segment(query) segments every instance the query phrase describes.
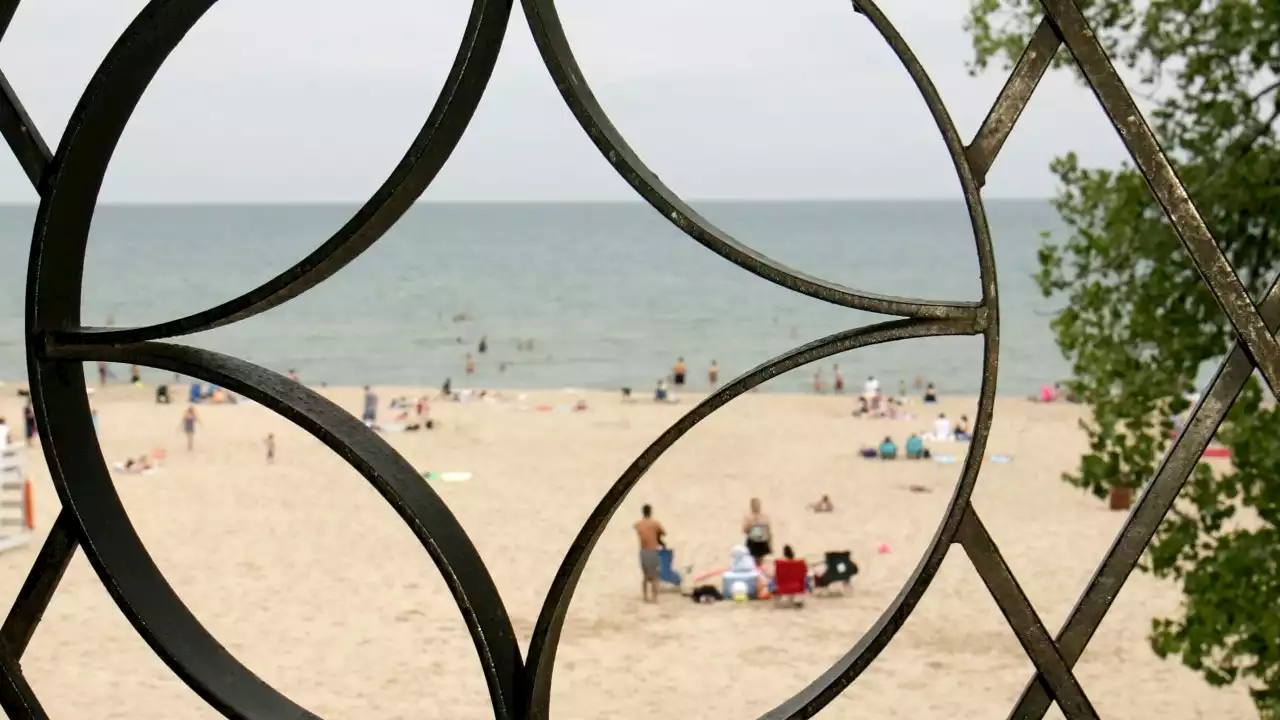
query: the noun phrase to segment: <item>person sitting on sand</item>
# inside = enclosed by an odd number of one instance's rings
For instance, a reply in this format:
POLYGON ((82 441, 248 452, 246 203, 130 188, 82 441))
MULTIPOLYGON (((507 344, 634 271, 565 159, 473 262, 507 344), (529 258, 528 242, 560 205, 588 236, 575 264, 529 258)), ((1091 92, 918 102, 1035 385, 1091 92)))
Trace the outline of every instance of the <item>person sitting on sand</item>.
POLYGON ((861 417, 869 414, 870 410, 866 396, 860 396, 858 399, 858 405, 853 414, 854 417, 861 417))
POLYGON ((928 403, 934 403, 938 402, 938 398, 935 386, 932 382, 927 384, 923 397, 923 402, 928 403))
POLYGON ((1060 387, 1060 383, 1055 383, 1051 386, 1047 384, 1041 386, 1039 397, 1034 395, 1029 398, 1032 402, 1051 403, 1056 401, 1059 397, 1060 387))
POLYGON ((957 441, 962 441, 966 442, 970 440, 971 436, 968 419, 966 415, 962 415, 957 423, 955 427, 954 436, 957 441))
POLYGON ((946 418, 945 413, 940 413, 938 417, 934 422, 934 426, 933 439, 939 441, 947 441, 952 439, 952 431, 950 421, 946 418))
POLYGON ((654 402, 666 402, 668 399, 668 392, 665 380, 657 380, 657 382, 654 394, 654 402))
MULTIPOLYGON (((834 506, 828 495, 824 494, 818 501, 808 505, 807 508, 813 512, 818 513, 828 513, 834 511, 834 506)), ((785 551, 789 548, 784 548, 784 556, 786 556, 785 551)))
POLYGON ((924 441, 916 433, 911 433, 910 437, 906 438, 906 459, 911 460, 920 460, 928 450, 924 450, 924 441))
POLYGON ((879 455, 882 460, 892 460, 896 458, 897 452, 897 447, 890 437, 886 436, 884 440, 879 447, 879 455))

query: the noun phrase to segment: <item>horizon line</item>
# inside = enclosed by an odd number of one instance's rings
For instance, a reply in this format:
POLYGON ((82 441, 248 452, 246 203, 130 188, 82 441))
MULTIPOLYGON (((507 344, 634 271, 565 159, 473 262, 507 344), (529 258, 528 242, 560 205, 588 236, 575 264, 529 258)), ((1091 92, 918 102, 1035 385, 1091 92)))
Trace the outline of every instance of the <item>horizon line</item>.
MULTIPOLYGON (((343 200, 327 199, 305 200, 227 200, 107 200, 98 202, 98 206, 208 206, 342 206, 363 205, 368 199, 343 200)), ((685 200, 690 203, 828 204, 849 203, 881 204, 888 203, 938 203, 963 204, 965 198, 913 197, 879 198, 749 198, 714 197, 685 200)), ((495 199, 417 200, 413 205, 649 205, 644 199, 639 197, 632 199, 495 199)), ((1007 197, 984 197, 983 202, 1052 202, 1052 197, 1007 197)), ((39 201, 16 201, 0 200, 0 207, 39 207, 39 201)))

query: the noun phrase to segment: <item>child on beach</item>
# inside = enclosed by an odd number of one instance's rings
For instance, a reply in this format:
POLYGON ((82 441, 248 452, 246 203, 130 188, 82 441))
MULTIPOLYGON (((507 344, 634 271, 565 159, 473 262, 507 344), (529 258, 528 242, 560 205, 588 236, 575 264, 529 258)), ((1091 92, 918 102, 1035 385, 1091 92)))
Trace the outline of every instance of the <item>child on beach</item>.
POLYGON ((189 406, 184 414, 182 422, 182 429, 186 437, 188 452, 193 450, 194 437, 197 420, 196 413, 193 406, 189 406))
POLYGON ((269 464, 274 462, 275 450, 276 446, 273 432, 266 436, 265 442, 266 456, 266 460, 269 464))

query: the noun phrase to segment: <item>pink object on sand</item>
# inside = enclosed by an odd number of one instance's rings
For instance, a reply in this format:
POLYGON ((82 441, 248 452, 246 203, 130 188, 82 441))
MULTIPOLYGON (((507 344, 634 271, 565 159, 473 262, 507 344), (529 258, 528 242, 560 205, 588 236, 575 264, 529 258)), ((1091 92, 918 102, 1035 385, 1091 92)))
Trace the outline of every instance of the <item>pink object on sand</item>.
POLYGON ((878 545, 877 550, 879 554, 886 554, 890 552, 890 546, 886 543, 882 543, 878 545))
POLYGON ((722 574, 728 570, 728 568, 721 568, 701 573, 692 579, 692 582, 697 583, 722 574))

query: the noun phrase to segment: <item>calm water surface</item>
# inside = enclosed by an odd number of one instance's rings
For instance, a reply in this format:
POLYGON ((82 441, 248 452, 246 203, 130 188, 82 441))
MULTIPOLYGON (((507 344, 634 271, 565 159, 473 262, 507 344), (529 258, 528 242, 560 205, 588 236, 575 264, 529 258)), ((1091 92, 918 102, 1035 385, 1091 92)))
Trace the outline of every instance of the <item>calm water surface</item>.
MULTIPOLYGON (((806 341, 883 318, 823 303, 782 289, 723 260, 684 235, 645 204, 419 204, 375 247, 326 283, 281 307, 227 328, 188 337, 183 341, 240 356, 282 372, 295 367, 306 382, 437 385, 451 375, 456 386, 647 388, 682 355, 699 385, 712 358, 725 379, 806 341), (486 334, 489 346, 472 379, 464 376, 464 358, 486 334), (533 339, 533 351, 517 350, 520 339, 533 339)), ((101 206, 94 219, 86 263, 84 318, 88 324, 128 325, 161 321, 216 305, 272 277, 321 243, 348 219, 356 206, 134 206, 101 206)), ((751 247, 808 274, 873 292, 931 299, 978 300, 980 289, 974 241, 965 209, 959 202, 700 203, 697 209, 751 247)), ((1040 230, 1061 228, 1052 207, 1036 201, 993 201, 988 204, 1001 292, 1000 393, 1024 394, 1067 371, 1047 326, 1053 304, 1041 298, 1032 280, 1040 230)), ((981 373, 981 344, 975 337, 907 341, 848 353, 821 364, 828 381, 837 361, 852 385, 873 373, 891 383, 923 373, 949 392, 976 393, 981 373)), ((22 343, 23 291, 34 207, 2 207, 0 211, 0 379, 15 380, 25 377, 22 343)), ((768 390, 808 391, 813 369, 801 369, 769 383, 768 390)))

